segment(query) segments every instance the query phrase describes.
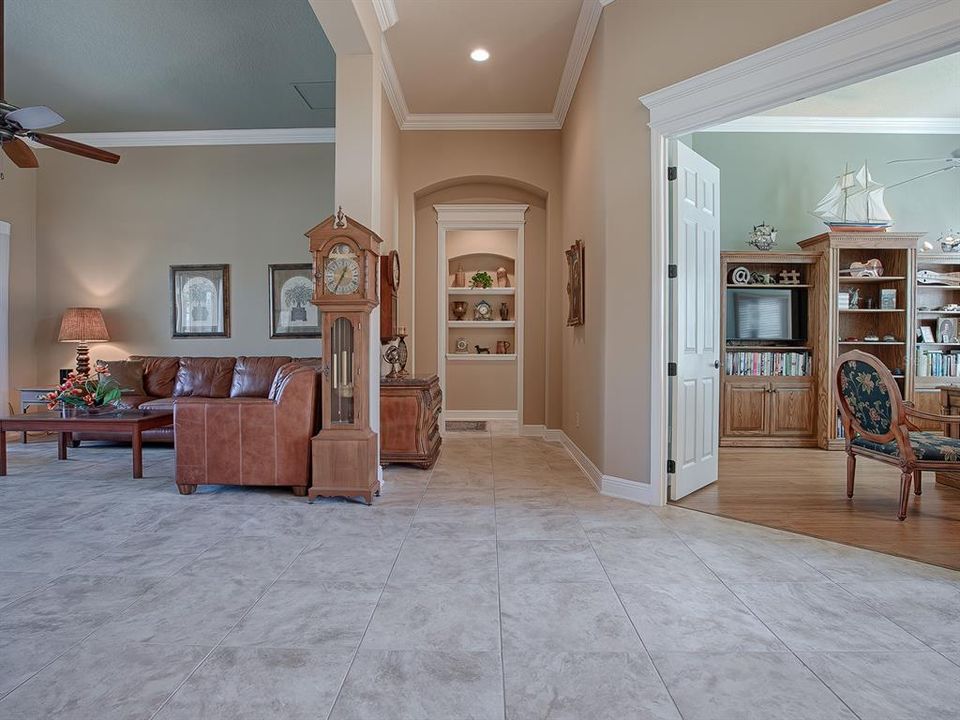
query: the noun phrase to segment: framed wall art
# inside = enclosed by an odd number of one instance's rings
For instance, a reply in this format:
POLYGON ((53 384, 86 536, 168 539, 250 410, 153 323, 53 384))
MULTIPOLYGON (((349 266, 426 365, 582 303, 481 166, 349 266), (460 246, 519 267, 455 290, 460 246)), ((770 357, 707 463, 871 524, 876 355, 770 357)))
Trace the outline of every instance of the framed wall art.
POLYGON ((203 337, 230 337, 229 278, 229 264, 210 265, 182 265, 170 266, 170 283, 172 318, 172 338, 203 337))
POLYGON ((270 308, 270 338, 317 338, 321 336, 321 318, 317 307, 311 303, 314 291, 313 269, 310 263, 301 264, 269 264, 270 308))
POLYGON ((567 284, 568 308, 567 326, 576 326, 583 325, 585 321, 585 306, 584 269, 585 254, 583 241, 578 239, 565 253, 567 265, 568 280, 567 284))

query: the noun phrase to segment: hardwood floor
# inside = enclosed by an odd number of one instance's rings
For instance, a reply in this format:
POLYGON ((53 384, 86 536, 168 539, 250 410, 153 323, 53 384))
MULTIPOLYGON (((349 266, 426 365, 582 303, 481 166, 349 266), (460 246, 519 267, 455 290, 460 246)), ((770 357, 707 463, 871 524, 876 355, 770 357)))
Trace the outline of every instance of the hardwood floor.
POLYGON ((811 449, 721 448, 719 481, 677 502, 678 506, 900 556, 960 570, 960 490, 936 484, 932 473, 924 473, 922 496, 911 495, 907 518, 903 523, 897 520, 899 474, 896 468, 858 457, 855 495, 848 501, 845 492, 845 453, 811 449))

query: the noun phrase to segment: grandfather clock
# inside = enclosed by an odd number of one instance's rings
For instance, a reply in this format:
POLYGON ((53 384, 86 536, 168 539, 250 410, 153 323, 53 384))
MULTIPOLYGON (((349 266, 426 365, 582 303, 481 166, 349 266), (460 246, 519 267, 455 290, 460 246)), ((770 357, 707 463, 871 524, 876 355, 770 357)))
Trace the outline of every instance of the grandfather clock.
POLYGON ((312 440, 312 485, 308 492, 311 499, 321 496, 363 497, 369 505, 374 495, 379 495, 377 454, 378 438, 369 425, 371 399, 369 393, 370 313, 378 305, 377 286, 377 268, 381 239, 374 233, 344 214, 341 208, 336 215, 328 218, 307 233, 313 258, 314 290, 312 301, 322 314, 322 357, 321 430, 312 440))

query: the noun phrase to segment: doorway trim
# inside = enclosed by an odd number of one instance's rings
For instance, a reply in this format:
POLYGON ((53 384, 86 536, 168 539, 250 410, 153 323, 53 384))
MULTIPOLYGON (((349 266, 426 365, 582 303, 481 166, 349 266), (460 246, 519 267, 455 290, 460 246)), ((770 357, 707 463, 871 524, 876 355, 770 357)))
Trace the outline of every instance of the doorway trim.
POLYGON ((638 98, 650 113, 651 211, 651 299, 650 456, 651 499, 656 504, 666 504, 668 482, 666 442, 669 419, 667 404, 667 349, 669 325, 666 282, 669 253, 669 218, 667 174, 667 139, 746 116, 919 63, 960 50, 960 0, 892 0, 888 3, 638 98))
POLYGON ((437 331, 438 373, 442 395, 440 426, 443 433, 446 419, 468 420, 512 420, 515 415, 518 428, 523 426, 524 311, 524 237, 525 215, 530 205, 517 203, 501 203, 497 204, 441 204, 433 205, 437 215, 438 240, 437 251, 438 304, 437 331), (448 347, 447 309, 447 283, 448 273, 446 251, 446 232, 458 230, 511 230, 517 233, 515 268, 515 289, 514 302, 515 330, 514 335, 517 372, 516 385, 516 411, 447 411, 446 370, 448 347))
POLYGON ((10 275, 10 249, 11 227, 10 222, 0 221, 0 407, 5 414, 9 409, 9 401, 10 379, 9 366, 10 360, 9 355, 10 335, 9 331, 10 275))

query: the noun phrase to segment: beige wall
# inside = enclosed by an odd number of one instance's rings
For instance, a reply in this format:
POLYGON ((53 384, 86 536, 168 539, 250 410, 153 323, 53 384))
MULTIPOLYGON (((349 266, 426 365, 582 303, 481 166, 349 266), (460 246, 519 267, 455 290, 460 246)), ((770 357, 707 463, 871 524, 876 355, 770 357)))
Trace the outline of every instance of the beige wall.
POLYGON ((397 248, 397 233, 399 205, 400 132, 385 93, 381 90, 381 151, 380 234, 384 242, 380 252, 384 254, 397 248))
POLYGON ((62 309, 75 305, 102 306, 113 342, 92 347, 94 357, 114 358, 136 353, 183 355, 285 354, 303 356, 319 354, 318 340, 269 339, 267 264, 311 261, 304 232, 333 212, 333 144, 219 147, 135 148, 121 150, 122 160, 116 167, 88 161, 61 153, 42 151, 37 187, 38 313, 36 352, 40 381, 55 380, 57 368, 71 366, 74 347, 55 341, 62 309), (169 283, 170 264, 229 263, 231 272, 231 339, 171 339, 169 283))
MULTIPOLYGON (((36 212, 37 170, 22 170, 5 160, 3 170, 5 178, 0 182, 0 219, 11 224, 10 271, 8 327, 9 337, 0 338, 8 347, 10 400, 16 404, 18 399, 13 389, 37 383, 37 366, 34 350, 37 304, 36 283, 37 277, 36 212)), ((45 282, 53 281, 52 277, 44 273, 45 282)), ((5 406, 0 411, 8 411, 5 406)))
MULTIPOLYGON (((634 0, 606 5, 591 49, 587 72, 581 77, 574 103, 581 106, 568 121, 563 133, 565 215, 572 224, 564 229, 567 241, 578 232, 576 225, 594 224, 593 235, 603 234, 603 241, 586 234, 588 282, 591 278, 591 263, 602 262, 603 311, 602 360, 592 359, 569 344, 563 356, 572 362, 564 370, 565 378, 583 378, 590 388, 574 388, 565 383, 563 427, 571 428, 570 414, 591 394, 602 398, 604 423, 584 429, 581 410, 581 445, 606 474, 644 482, 648 481, 650 414, 648 389, 650 329, 647 289, 651 271, 650 233, 649 118, 638 97, 882 3, 877 0, 771 0, 761 3, 751 0, 673 0, 634 0), (584 192, 574 190, 585 176, 596 183, 584 192), (596 361, 602 364, 603 375, 596 375, 596 361)), ((597 311, 588 296, 587 323, 589 328, 597 311)))
POLYGON ((550 260, 560 249, 560 133, 556 131, 405 131, 401 133, 400 204, 399 246, 404 264, 400 301, 400 320, 413 329, 412 348, 417 373, 435 372, 437 353, 437 226, 433 204, 444 202, 514 202, 530 204, 525 227, 525 278, 527 314, 524 323, 524 424, 559 426, 559 351, 552 351, 550 338, 558 338, 561 308, 549 301, 548 287, 552 287, 550 260))

